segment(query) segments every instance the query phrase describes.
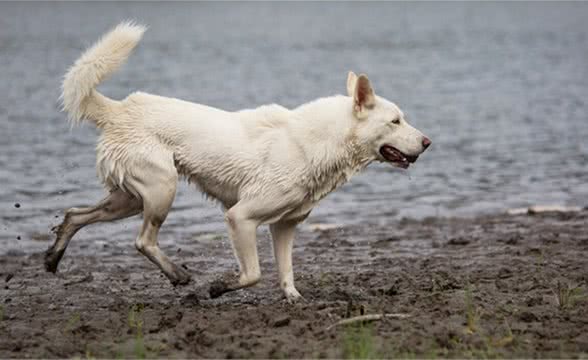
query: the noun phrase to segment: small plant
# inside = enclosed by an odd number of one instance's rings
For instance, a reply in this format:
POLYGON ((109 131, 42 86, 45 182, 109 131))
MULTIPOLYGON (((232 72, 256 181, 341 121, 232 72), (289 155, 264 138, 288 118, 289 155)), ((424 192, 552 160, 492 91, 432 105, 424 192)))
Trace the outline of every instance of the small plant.
POLYGON ((146 357, 146 350, 143 337, 143 314, 144 304, 136 304, 131 307, 129 312, 128 321, 130 328, 135 330, 135 339, 134 354, 136 358, 143 359, 146 357))
POLYGON ((361 324, 348 327, 346 329, 344 337, 343 352, 344 357, 350 359, 373 359, 379 357, 375 348, 374 339, 371 327, 361 324))
POLYGON ((63 333, 69 332, 73 330, 73 329, 80 320, 80 314, 78 313, 74 313, 68 320, 66 324, 63 329, 63 333))
POLYGON ((90 360, 92 360, 96 358, 94 357, 93 357, 91 352, 89 348, 87 346, 86 348, 85 355, 85 359, 90 360))
POLYGON ((506 334, 504 336, 497 339, 493 339, 493 341, 491 341, 492 346, 497 347, 503 347, 508 346, 512 344, 514 340, 514 337, 511 329, 507 321, 505 320, 504 322, 506 330, 506 334))
POLYGON ((475 305, 473 301, 473 297, 471 287, 468 285, 465 292, 466 322, 466 333, 471 334, 475 333, 477 329, 477 326, 479 318, 479 310, 475 305))
POLYGON ((332 280, 329 274, 324 272, 321 272, 318 281, 320 287, 322 287, 326 286, 331 283, 332 283, 332 280))
POLYGON ((580 286, 573 286, 567 283, 563 284, 562 282, 558 281, 555 288, 556 289, 552 289, 556 298, 557 305, 561 310, 573 307, 576 302, 582 297, 582 290, 580 286))
POLYGON ((540 268, 545 268, 547 263, 544 252, 540 250, 539 251, 539 256, 538 254, 536 265, 540 268))

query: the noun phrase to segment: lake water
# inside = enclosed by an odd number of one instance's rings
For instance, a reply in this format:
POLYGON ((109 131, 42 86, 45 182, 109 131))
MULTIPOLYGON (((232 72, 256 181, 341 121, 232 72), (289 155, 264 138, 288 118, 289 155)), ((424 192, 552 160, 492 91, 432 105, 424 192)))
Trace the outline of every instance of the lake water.
MULTIPOLYGON (((118 99, 137 89, 233 110, 275 102, 290 108, 321 96, 344 93, 347 70, 368 73, 378 93, 398 104, 407 114, 410 122, 433 139, 433 145, 408 172, 376 164, 324 200, 307 221, 313 222, 346 223, 383 223, 403 217, 468 216, 534 204, 588 205, 588 3, 450 3, 0 3, 0 253, 46 248, 49 228, 58 222, 64 208, 96 203, 104 193, 94 170, 96 130, 90 125, 70 130, 58 105, 60 79, 82 50, 120 20, 132 18, 149 25, 148 32, 127 66, 101 86, 101 92, 118 99)), ((162 234, 163 243, 223 229, 221 210, 188 185, 182 185, 162 234)), ((118 224, 89 228, 83 236, 102 241, 127 241, 130 247, 138 231, 139 218, 118 224)))

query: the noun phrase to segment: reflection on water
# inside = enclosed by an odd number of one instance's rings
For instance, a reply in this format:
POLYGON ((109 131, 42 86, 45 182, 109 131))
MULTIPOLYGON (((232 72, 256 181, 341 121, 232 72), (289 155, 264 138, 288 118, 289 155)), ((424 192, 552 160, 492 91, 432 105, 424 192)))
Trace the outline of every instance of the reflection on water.
MULTIPOLYGON (((412 123, 433 139, 433 145, 408 172, 376 164, 322 202, 309 221, 343 223, 383 223, 401 216, 470 215, 540 202, 587 206, 588 184, 588 95, 588 4, 584 3, 296 3, 165 3, 0 3, 0 183, 1 253, 47 246, 40 241, 65 207, 94 203, 104 194, 94 170, 96 132, 90 125, 70 131, 57 105, 60 77, 85 47, 122 19, 134 18, 151 26, 129 65, 101 87, 101 91, 118 99, 137 89, 234 110, 273 102, 292 107, 320 96, 344 93, 347 70, 369 73, 377 92, 401 105, 412 123)), ((205 200, 187 185, 183 185, 163 232, 163 242, 223 228, 218 206, 205 200)), ((138 220, 86 230, 92 237, 131 242, 137 231, 138 220)))

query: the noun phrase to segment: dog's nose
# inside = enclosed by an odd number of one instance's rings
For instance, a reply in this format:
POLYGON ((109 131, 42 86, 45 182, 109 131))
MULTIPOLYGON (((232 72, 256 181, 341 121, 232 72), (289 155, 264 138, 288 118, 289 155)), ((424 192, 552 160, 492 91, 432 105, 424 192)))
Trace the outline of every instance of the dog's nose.
POLYGON ((422 141, 422 145, 425 149, 429 147, 431 144, 432 143, 430 139, 426 137, 424 137, 422 141))

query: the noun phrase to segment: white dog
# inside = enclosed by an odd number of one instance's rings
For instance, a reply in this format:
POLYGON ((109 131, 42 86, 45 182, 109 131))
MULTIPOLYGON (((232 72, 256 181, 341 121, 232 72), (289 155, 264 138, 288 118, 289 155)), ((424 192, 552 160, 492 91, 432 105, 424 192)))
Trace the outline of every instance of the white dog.
POLYGON ((78 230, 89 224, 126 218, 144 212, 144 222, 135 243, 137 249, 160 268, 174 285, 189 283, 190 275, 171 261, 158 247, 157 236, 174 200, 178 178, 182 176, 194 183, 208 196, 217 200, 224 206, 226 223, 240 270, 239 275, 213 283, 210 289, 211 296, 253 285, 261 279, 256 244, 256 228, 263 224, 269 224, 279 271, 280 285, 287 299, 292 302, 301 296, 294 286, 291 254, 296 225, 306 218, 319 201, 373 161, 385 161, 405 169, 431 144, 430 140, 406 122, 400 109, 394 104, 376 95, 367 77, 350 72, 347 81, 347 95, 321 98, 291 110, 278 105, 268 105, 253 109, 231 112, 189 102, 137 92, 118 102, 97 92, 96 86, 124 62, 141 39, 146 28, 130 23, 123 23, 116 27, 82 55, 64 77, 62 98, 63 106, 74 125, 84 119, 92 122, 102 131, 97 147, 97 172, 110 191, 109 195, 94 207, 68 209, 62 224, 56 227, 57 238, 46 254, 45 267, 54 273, 70 240, 78 230))

